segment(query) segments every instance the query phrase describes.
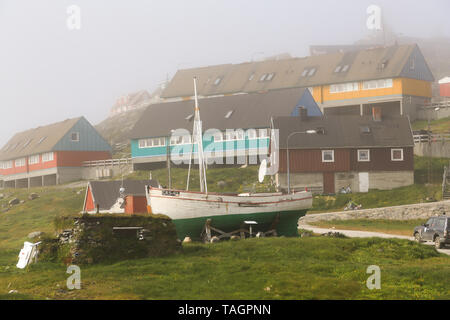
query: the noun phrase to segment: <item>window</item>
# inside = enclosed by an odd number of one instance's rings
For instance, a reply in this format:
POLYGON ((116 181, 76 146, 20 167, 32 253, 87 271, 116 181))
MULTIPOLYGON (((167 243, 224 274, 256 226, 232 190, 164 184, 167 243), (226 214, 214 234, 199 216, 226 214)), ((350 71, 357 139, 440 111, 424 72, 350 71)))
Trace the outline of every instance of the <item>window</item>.
POLYGON ((348 71, 349 67, 349 65, 344 65, 342 68, 341 72, 345 72, 348 71))
POLYGON ((256 139, 257 137, 257 133, 255 129, 248 129, 247 131, 247 135, 248 139, 256 139))
POLYGON ((25 158, 19 158, 21 159, 16 159, 15 162, 15 167, 21 167, 25 166, 25 158))
POLYGON ((412 57, 410 61, 410 69, 411 71, 415 70, 415 57, 412 57))
POLYGON ((259 129, 259 138, 268 138, 268 129, 259 129))
POLYGON ((222 77, 220 77, 216 78, 216 80, 214 81, 214 85, 217 85, 215 86, 219 85, 222 79, 222 77))
POLYGON ((273 78, 275 74, 276 73, 271 73, 267 75, 266 80, 267 81, 271 81, 273 78))
POLYGON ((358 161, 361 162, 369 162, 370 160, 370 150, 358 150, 358 161))
POLYGON ((393 87, 393 80, 391 79, 381 79, 379 80, 364 81, 363 84, 363 89, 365 90, 380 89, 385 88, 389 88, 393 87))
POLYGON ((72 132, 71 135, 71 141, 74 142, 79 142, 79 132, 72 132))
POLYGON ((2 162, 2 168, 4 169, 8 169, 12 168, 13 164, 13 161, 11 160, 7 161, 2 162))
POLYGON ((366 126, 361 126, 360 129, 361 133, 365 134, 369 134, 371 131, 370 127, 366 126))
POLYGON ((29 165, 38 164, 40 162, 39 155, 32 155, 34 156, 30 156, 28 160, 29 165))
POLYGON ((28 146, 32 140, 33 139, 28 139, 25 143, 23 147, 24 148, 28 146))
POLYGON ((41 137, 37 144, 39 145, 40 144, 47 138, 45 137, 41 137))
POLYGON ((245 136, 245 132, 242 130, 237 130, 236 133, 236 140, 243 140, 245 136))
POLYGON ((190 135, 186 135, 184 136, 172 136, 170 139, 170 145, 191 144, 191 137, 190 135))
POLYGON ((267 74, 263 74, 260 79, 259 81, 262 81, 260 82, 265 81, 267 74))
POLYGON ((322 150, 322 162, 334 162, 334 150, 322 150))
POLYGON ((403 161, 403 149, 391 149, 391 160, 394 161, 403 161))
POLYGON ((235 132, 233 131, 226 131, 225 135, 225 139, 226 141, 230 141, 235 140, 235 132))
POLYGON ((253 72, 249 77, 248 81, 254 80, 253 79, 255 74, 253 72))
POLYGON ((48 152, 50 153, 46 153, 42 154, 42 162, 46 162, 55 160, 54 159, 54 155, 53 152, 48 152))
POLYGON ((149 148, 154 147, 165 146, 166 145, 165 138, 151 138, 147 139, 139 139, 138 144, 140 149, 141 148, 149 148))
POLYGON ((302 77, 306 77, 306 76, 310 77, 314 75, 316 73, 317 69, 316 67, 311 67, 309 68, 305 68, 301 75, 302 77))
POLYGON ((340 72, 341 68, 340 64, 339 66, 336 67, 334 71, 336 73, 340 72))
POLYGON ((191 121, 194 116, 194 114, 192 114, 188 115, 185 119, 188 121, 191 121))
POLYGON ((356 82, 351 82, 353 83, 348 83, 336 84, 330 85, 329 92, 332 93, 350 92, 359 90, 359 84, 356 82))
POLYGON ((225 116, 226 119, 229 119, 233 113, 235 111, 231 110, 230 111, 229 110, 225 116))
POLYGON ((223 141, 223 136, 222 132, 215 132, 213 136, 214 142, 219 142, 223 141))

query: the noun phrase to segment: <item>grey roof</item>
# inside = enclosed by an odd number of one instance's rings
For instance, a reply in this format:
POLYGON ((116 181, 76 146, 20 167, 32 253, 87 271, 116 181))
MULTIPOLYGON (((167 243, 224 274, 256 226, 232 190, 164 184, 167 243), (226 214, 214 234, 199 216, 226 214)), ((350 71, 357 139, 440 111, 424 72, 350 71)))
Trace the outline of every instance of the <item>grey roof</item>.
MULTIPOLYGON (((262 93, 242 94, 218 97, 206 98, 199 100, 200 116, 202 123, 203 131, 210 129, 217 129, 221 130, 230 129, 267 128, 270 126, 270 120, 272 116, 289 116, 303 95, 308 90, 299 88, 276 90, 262 93), (228 119, 224 116, 230 111, 234 111, 228 119)), ((130 134, 130 139, 168 136, 171 129, 184 129, 192 131, 193 124, 192 119, 187 121, 187 117, 194 114, 194 100, 185 100, 187 101, 172 102, 157 104, 149 106, 135 125, 130 134)))
POLYGON ((421 78, 419 80, 434 81, 433 76, 422 56, 417 45, 411 44, 409 45, 397 45, 389 47, 380 47, 361 50, 342 52, 298 58, 229 64, 179 70, 161 95, 162 98, 168 98, 192 96, 192 77, 197 76, 198 94, 204 96, 244 92, 256 92, 262 90, 267 90, 297 87, 307 87, 330 84, 398 77, 421 78), (417 62, 425 66, 419 75, 411 73, 404 75, 404 70, 412 54, 418 50, 420 54, 414 55, 423 60, 417 62), (274 73, 274 77, 269 81, 260 81, 262 76, 269 73, 274 73), (344 66, 348 64, 348 69, 344 72, 334 72, 337 66, 344 66), (303 71, 315 68, 315 72, 310 76, 302 76, 303 71), (216 83, 217 78, 221 78, 220 82, 216 83))
MULTIPOLYGON (((101 210, 109 210, 116 202, 120 195, 119 191, 122 185, 121 179, 116 181, 90 181, 89 186, 93 196, 94 200, 94 206, 99 205, 101 210)), ((154 180, 123 180, 123 186, 125 190, 124 195, 131 195, 140 196, 145 195, 145 185, 149 185, 154 187, 158 187, 158 182, 154 180)))
POLYGON ((285 149, 287 144, 286 138, 293 132, 304 132, 308 130, 316 130, 320 128, 324 128, 325 134, 298 134, 292 135, 289 139, 289 149, 312 149, 335 148, 379 147, 401 147, 414 146, 413 138, 408 116, 397 116, 383 117, 382 121, 374 121, 371 116, 359 116, 355 115, 343 116, 330 116, 309 117, 302 121, 300 117, 279 117, 274 119, 274 127, 279 129, 279 141, 281 149, 285 149), (370 129, 369 133, 363 132, 366 127, 370 129))
POLYGON ((15 134, 4 146, 0 151, 0 160, 8 160, 51 151, 53 148, 76 123, 84 117, 79 117, 70 119, 44 126, 42 126, 15 134))

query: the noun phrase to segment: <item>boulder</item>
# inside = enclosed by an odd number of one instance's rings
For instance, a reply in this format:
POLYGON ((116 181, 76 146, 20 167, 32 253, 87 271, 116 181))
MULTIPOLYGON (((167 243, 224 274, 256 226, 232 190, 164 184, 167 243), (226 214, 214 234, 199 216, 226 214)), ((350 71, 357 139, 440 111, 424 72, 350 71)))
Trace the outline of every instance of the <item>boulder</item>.
POLYGON ((29 233, 27 237, 30 239, 32 239, 40 236, 44 233, 40 231, 37 231, 29 233))
POLYGON ((217 182, 217 186, 221 188, 223 188, 228 184, 224 181, 222 180, 217 182))
POLYGON ((20 200, 18 198, 14 198, 9 201, 9 205, 16 205, 20 203, 20 200))
POLYGON ((33 200, 39 198, 39 195, 35 193, 30 193, 32 194, 29 194, 28 198, 29 200, 33 200))
POLYGON ((210 241, 212 243, 219 242, 220 240, 217 236, 213 236, 210 241))
POLYGON ((191 243, 192 241, 190 237, 185 237, 183 241, 183 243, 191 243))

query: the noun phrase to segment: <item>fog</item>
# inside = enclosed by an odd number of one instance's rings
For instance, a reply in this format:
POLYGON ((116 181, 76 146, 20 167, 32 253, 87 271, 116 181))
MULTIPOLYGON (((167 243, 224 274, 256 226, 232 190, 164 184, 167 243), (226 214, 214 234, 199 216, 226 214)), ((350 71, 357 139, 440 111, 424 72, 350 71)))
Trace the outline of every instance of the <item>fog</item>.
POLYGON ((223 63, 237 63, 285 52, 295 56, 307 56, 309 45, 332 44, 350 44, 368 35, 366 9, 371 4, 379 5, 383 11, 383 19, 395 33, 415 37, 450 37, 450 2, 446 0, 415 1, 347 0, 336 1, 328 0, 307 1, 229 0, 161 0, 157 1, 141 0, 126 1, 122 0, 0 0, 0 98, 2 114, 0 132, 0 145, 4 144, 15 132, 73 117, 84 115, 91 123, 96 124, 107 117, 109 109, 120 95, 144 89, 151 91, 162 81, 174 75, 177 69, 223 63), (77 5, 81 10, 81 29, 69 31, 67 7, 77 5))

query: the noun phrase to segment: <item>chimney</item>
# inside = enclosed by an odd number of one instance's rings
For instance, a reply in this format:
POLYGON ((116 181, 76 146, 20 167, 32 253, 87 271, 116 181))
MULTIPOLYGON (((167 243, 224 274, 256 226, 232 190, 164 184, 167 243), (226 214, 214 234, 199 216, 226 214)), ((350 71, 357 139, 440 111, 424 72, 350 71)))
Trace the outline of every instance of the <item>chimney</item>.
POLYGON ((382 112, 380 107, 372 107, 372 112, 373 120, 376 121, 382 121, 382 112))
POLYGON ((299 113, 298 117, 299 115, 300 121, 302 121, 307 120, 308 116, 307 113, 307 109, 305 107, 301 106, 299 108, 298 106, 299 113))

